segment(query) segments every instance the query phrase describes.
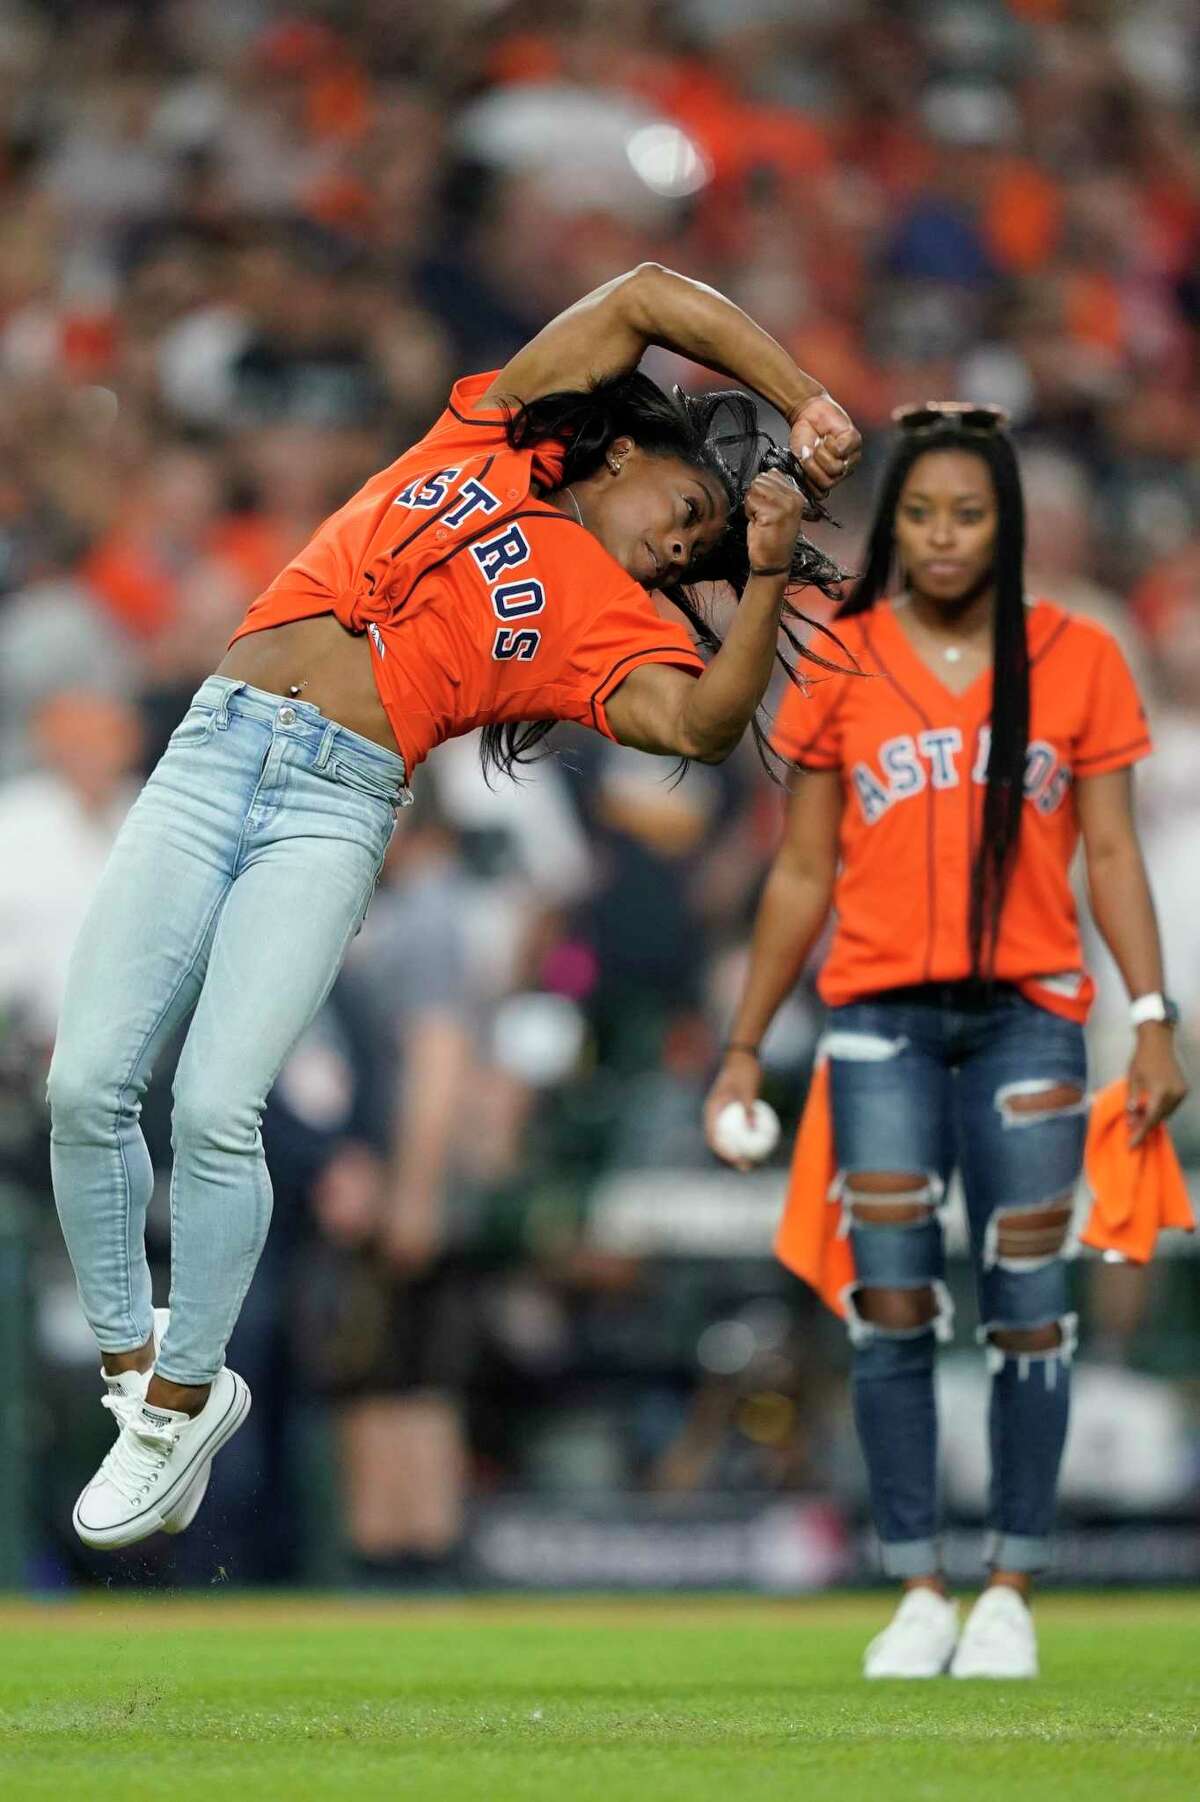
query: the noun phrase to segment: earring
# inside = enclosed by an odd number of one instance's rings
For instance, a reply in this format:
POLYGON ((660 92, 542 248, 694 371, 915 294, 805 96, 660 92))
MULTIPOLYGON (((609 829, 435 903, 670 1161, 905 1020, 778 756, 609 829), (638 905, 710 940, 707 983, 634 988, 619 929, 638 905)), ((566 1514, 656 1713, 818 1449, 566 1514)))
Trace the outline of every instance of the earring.
POLYGON ((614 475, 619 474, 621 466, 620 460, 614 457, 609 457, 608 462, 610 469, 614 475))

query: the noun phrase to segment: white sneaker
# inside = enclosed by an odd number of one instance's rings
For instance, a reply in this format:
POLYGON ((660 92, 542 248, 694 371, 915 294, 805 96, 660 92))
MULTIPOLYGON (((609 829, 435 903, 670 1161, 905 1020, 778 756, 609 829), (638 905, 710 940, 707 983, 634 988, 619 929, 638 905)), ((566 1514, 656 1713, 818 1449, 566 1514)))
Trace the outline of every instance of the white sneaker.
POLYGON ((924 1586, 907 1591, 889 1625, 871 1641, 864 1656, 863 1673, 866 1678, 933 1678, 945 1671, 953 1653, 958 1636, 958 1608, 957 1603, 924 1586))
MULTIPOLYGON (((153 1365, 144 1372, 130 1371, 114 1375, 105 1372, 102 1364, 101 1375, 107 1391, 101 1403, 114 1417, 120 1430, 124 1427, 131 1414, 141 1408, 153 1371, 153 1365)), ((191 1523, 203 1502, 211 1473, 211 1458, 205 1464, 178 1505, 163 1521, 163 1531, 173 1535, 184 1531, 191 1523)), ((153 1348, 155 1360, 169 1324, 170 1314, 168 1309, 161 1308, 153 1310, 153 1348)))
POLYGON ((162 1528, 183 1502, 205 1466, 240 1426, 250 1410, 250 1393, 243 1379, 224 1366, 214 1381, 204 1408, 195 1417, 144 1403, 130 1410, 115 1444, 76 1502, 72 1520, 78 1537, 96 1549, 109 1549, 137 1542, 162 1528))
POLYGON ((976 1602, 968 1618, 951 1667, 951 1675, 956 1678, 1032 1679, 1039 1674, 1036 1634, 1031 1611, 1017 1590, 1004 1584, 987 1588, 976 1602))

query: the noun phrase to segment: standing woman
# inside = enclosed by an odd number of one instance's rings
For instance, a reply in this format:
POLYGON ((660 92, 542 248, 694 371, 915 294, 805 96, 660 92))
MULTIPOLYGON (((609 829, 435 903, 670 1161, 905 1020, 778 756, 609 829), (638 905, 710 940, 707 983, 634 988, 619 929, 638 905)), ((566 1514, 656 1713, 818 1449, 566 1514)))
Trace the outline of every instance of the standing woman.
POLYGON ((1131 1130, 1135 1143, 1177 1106, 1187 1087, 1175 1054, 1155 916, 1133 820, 1131 765, 1151 750, 1144 714, 1115 641, 1100 627, 1023 593, 1023 499, 1014 451, 999 411, 950 403, 904 410, 869 541, 867 567, 841 611, 848 646, 872 679, 829 678, 806 705, 787 697, 775 731, 775 747, 805 771, 790 801, 784 839, 763 891, 744 991, 707 1112, 708 1128, 730 1100, 750 1104, 760 1088, 759 1043, 833 908, 837 927, 820 977, 837 1167, 858 1280, 848 1299, 855 1411, 885 1572, 905 1585, 898 1613, 866 1652, 866 1676, 1035 1676, 1038 1664, 1028 1591, 1048 1558, 1075 1340, 1064 1253, 1084 1144, 1087 1079, 1083 1030, 1094 988, 1083 965, 1069 867, 1082 833, 1093 914, 1132 997, 1131 1130), (992 1377, 989 1583, 962 1632, 938 1567, 934 1350, 952 1331, 938 1210, 955 1165, 963 1178, 982 1327, 992 1377))
POLYGON ((212 1457, 246 1417, 250 1394, 223 1357, 267 1232, 272 1194, 258 1129, 266 1096, 290 1049, 323 1000, 366 910, 411 774, 438 741, 482 726, 485 760, 510 770, 557 719, 575 720, 627 745, 676 758, 721 761, 753 720, 773 666, 790 583, 833 584, 838 573, 799 533, 807 505, 854 466, 860 439, 843 410, 740 310, 710 289, 648 264, 594 292, 553 322, 500 372, 460 380, 432 431, 336 512, 253 606, 216 673, 203 684, 123 828, 74 952, 49 1083, 54 1193, 119 1436, 74 1508, 75 1529, 101 1549, 187 1526, 201 1502, 212 1457), (154 1316, 143 1234, 153 1175, 139 1124, 140 1099, 159 1050, 192 1013, 174 1084, 171 1313, 154 1316), (788 418, 790 449, 765 444, 746 395, 667 396, 636 369, 647 346, 659 343, 747 384, 788 418), (708 625, 691 583, 727 580, 741 601, 723 643, 708 625), (654 607, 654 589, 675 601, 712 657, 706 664, 683 626, 654 607))

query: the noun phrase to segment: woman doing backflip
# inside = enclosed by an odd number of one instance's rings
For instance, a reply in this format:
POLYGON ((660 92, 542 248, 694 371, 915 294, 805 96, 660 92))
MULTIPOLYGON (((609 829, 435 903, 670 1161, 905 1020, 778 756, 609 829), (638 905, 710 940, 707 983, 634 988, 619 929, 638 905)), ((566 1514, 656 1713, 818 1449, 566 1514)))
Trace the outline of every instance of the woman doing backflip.
POLYGON ((906 1586, 897 1615, 866 1652, 866 1676, 1033 1676, 1038 1668, 1028 1589, 1047 1558, 1068 1409, 1074 1332, 1064 1255, 1084 1143, 1087 1080, 1083 1033, 1093 988, 1082 961, 1069 869, 1082 833, 1093 914, 1132 997, 1131 1132, 1138 1141, 1178 1104, 1187 1088, 1174 1051, 1155 916, 1132 816, 1130 766, 1151 750, 1145 718, 1116 642, 1100 627, 1023 593, 1023 503, 1015 454, 997 411, 951 404, 906 410, 872 527, 865 570, 840 612, 847 645, 873 680, 825 679, 803 706, 786 698, 774 744, 803 769, 757 915, 749 973, 708 1110, 709 1133, 722 1106, 757 1096, 760 1041, 833 908, 837 923, 820 978, 836 1160, 857 1278, 848 1302, 855 1411, 885 1572, 906 1586), (952 1334, 938 1210, 954 1165, 963 1178, 982 1327, 991 1370, 991 1581, 962 1631, 941 1577, 937 1539, 934 1347, 952 1334))
POLYGON ((91 1546, 113 1547, 186 1526, 202 1501, 212 1457, 246 1416, 250 1395, 223 1355, 266 1236, 272 1196, 258 1128, 266 1096, 290 1049, 323 1000, 366 910, 412 772, 438 741, 482 726, 487 761, 509 769, 556 720, 575 720, 625 744, 676 758, 723 759, 755 718, 787 620, 789 583, 832 584, 837 572, 800 534, 805 511, 857 461, 860 438, 842 409, 740 310, 711 290, 650 264, 599 289, 555 320, 500 372, 461 380, 431 432, 335 513, 251 609, 218 670, 204 683, 124 825, 75 950, 49 1082, 55 1197, 119 1436, 73 1512, 76 1531, 91 1546), (139 1126, 140 1099, 159 1050, 191 1013, 174 1085, 171 1309, 154 1314, 143 1237, 153 1172, 139 1126), (789 420, 790 448, 765 444, 746 395, 668 396, 635 370, 648 345, 661 344, 750 386, 789 420), (722 644, 707 623, 692 583, 728 580, 740 601, 722 644), (654 606, 655 589, 674 600, 711 656, 705 663, 683 625, 654 606))

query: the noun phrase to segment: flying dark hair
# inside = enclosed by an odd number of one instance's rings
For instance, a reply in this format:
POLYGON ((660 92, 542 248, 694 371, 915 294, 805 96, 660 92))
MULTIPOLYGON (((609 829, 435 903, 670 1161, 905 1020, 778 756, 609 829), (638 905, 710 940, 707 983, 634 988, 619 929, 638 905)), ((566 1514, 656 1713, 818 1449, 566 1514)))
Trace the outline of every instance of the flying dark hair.
POLYGON ((894 523, 901 490, 912 466, 927 452, 945 450, 968 452, 986 464, 992 478, 998 513, 993 581, 994 585, 991 731, 981 837, 972 860, 970 899, 970 943, 973 975, 991 980, 1002 910, 1019 842, 1029 728, 1030 683, 1023 572, 1025 531, 1023 497, 1016 455, 1011 439, 995 421, 983 431, 948 418, 917 432, 903 432, 886 468, 869 538, 866 565, 836 617, 844 618, 869 611, 892 587, 896 573, 894 523))
MULTIPOLYGON (((740 596, 750 576, 744 497, 757 474, 776 469, 793 479, 804 493, 812 518, 828 518, 796 455, 767 437, 759 425, 755 402, 741 391, 727 390, 690 395, 677 387, 669 395, 639 371, 596 383, 590 389, 557 391, 509 411, 506 428, 509 444, 520 450, 551 439, 565 445, 563 487, 595 474, 613 440, 627 435, 644 453, 678 458, 715 477, 729 499, 729 522, 718 544, 662 590, 687 619, 703 652, 716 653, 722 641, 710 618, 701 585, 726 583, 740 596)), ((517 765, 532 761, 536 748, 556 722, 548 720, 496 723, 482 729, 481 748, 485 772, 514 773, 517 765)), ((801 633, 814 630, 840 643, 826 628, 784 600, 780 629, 789 651, 779 650, 778 660, 793 684, 805 685, 796 663, 802 660, 826 669, 842 670, 809 648, 801 633)), ((833 561, 801 534, 792 555, 790 586, 810 585, 836 600, 845 577, 833 561)), ((753 736, 768 770, 777 759, 768 742, 763 717, 752 721, 753 736)))

